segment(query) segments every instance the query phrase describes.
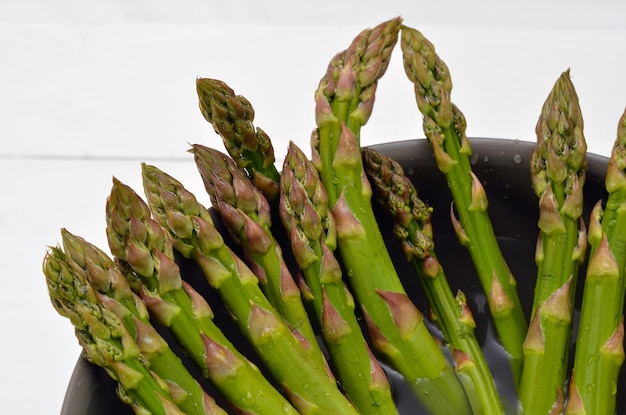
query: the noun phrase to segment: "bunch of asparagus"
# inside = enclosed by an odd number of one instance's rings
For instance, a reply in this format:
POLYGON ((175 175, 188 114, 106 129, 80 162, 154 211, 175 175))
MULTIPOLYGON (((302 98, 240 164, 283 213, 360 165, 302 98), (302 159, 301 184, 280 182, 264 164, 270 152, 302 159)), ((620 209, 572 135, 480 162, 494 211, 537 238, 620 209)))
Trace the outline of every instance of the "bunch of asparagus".
POLYGON ((568 70, 559 77, 544 104, 536 127, 537 141, 529 172, 538 201, 537 278, 532 309, 528 315, 522 308, 515 280, 501 251, 488 212, 488 195, 472 169, 464 114, 451 100, 452 82, 448 68, 424 35, 395 18, 358 34, 349 46, 332 58, 315 92, 315 118, 310 157, 291 141, 279 173, 270 136, 254 124, 254 110, 250 102, 219 79, 199 78, 196 83, 201 113, 221 137, 227 153, 196 143, 190 149, 213 208, 209 211, 181 182, 155 166, 142 164, 143 197, 115 178, 106 205, 106 230, 111 256, 63 228, 63 246, 48 249, 43 267, 53 307, 72 322, 87 360, 102 367, 118 384, 118 397, 138 414, 389 414, 400 413, 390 376, 401 376, 427 414, 613 414, 616 406, 616 385, 623 359, 624 269, 626 262, 626 111, 621 118, 606 177, 607 200, 598 202, 586 226, 583 214, 583 192, 587 163, 581 110, 568 70), (467 249, 486 299, 519 399, 512 402, 503 398, 475 331, 476 323, 463 291, 454 291, 435 250, 436 231, 430 218, 439 212, 418 196, 419 179, 409 179, 398 162, 374 149, 360 147, 360 132, 373 110, 378 81, 385 73, 396 43, 400 43, 407 79, 412 83, 425 134, 454 202, 449 215, 460 244, 467 249), (393 234, 424 288, 430 314, 414 303, 389 254, 372 199, 393 222, 393 234), (181 272, 181 260, 194 265, 220 300, 210 305, 181 272), (586 272, 573 367, 569 365, 578 270, 586 272), (231 340, 212 313, 215 307, 225 307, 246 344, 231 340), (208 394, 180 357, 187 358, 214 388, 208 394), (178 344, 173 350, 159 333, 168 330, 178 344))

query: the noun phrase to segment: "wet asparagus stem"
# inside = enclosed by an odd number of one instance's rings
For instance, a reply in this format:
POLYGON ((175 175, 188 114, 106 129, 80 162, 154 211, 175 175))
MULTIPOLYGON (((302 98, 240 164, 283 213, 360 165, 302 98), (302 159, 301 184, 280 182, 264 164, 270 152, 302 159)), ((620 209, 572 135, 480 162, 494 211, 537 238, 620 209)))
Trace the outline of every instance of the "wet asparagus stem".
POLYGON ((196 83, 200 109, 206 120, 213 125, 214 130, 221 136, 227 151, 239 167, 246 170, 255 186, 260 189, 269 201, 275 200, 279 192, 278 188, 279 174, 274 163, 275 162, 274 151, 270 138, 263 130, 253 125, 254 115, 254 109, 250 103, 245 97, 238 95, 223 81, 207 78, 199 78, 196 83))
POLYGON ((148 360, 150 370, 156 373, 167 384, 174 402, 187 414, 225 414, 226 412, 217 406, 214 400, 208 396, 165 341, 150 323, 148 311, 141 299, 133 292, 127 280, 116 267, 112 259, 100 249, 83 239, 63 229, 62 236, 64 250, 68 258, 68 263, 73 269, 75 278, 84 278, 96 292, 100 302, 115 312, 140 347, 142 355, 148 360))
POLYGON ((536 128, 537 144, 531 156, 531 173, 533 188, 539 199, 539 235, 536 253, 538 269, 530 326, 524 345, 525 357, 520 389, 520 413, 534 414, 543 413, 560 413, 564 403, 564 391, 573 318, 573 299, 576 288, 578 269, 586 254, 587 238, 581 216, 583 208, 583 186, 586 175, 586 145, 583 133, 583 122, 577 96, 567 70, 559 77, 545 102, 536 128))
POLYGON ((316 169, 297 146, 290 142, 281 175, 281 190, 279 208, 280 217, 290 237, 292 250, 303 275, 303 291, 312 304, 321 327, 323 336, 339 381, 344 387, 348 396, 362 414, 390 415, 398 412, 394 403, 389 382, 380 364, 371 352, 356 317, 354 301, 344 283, 340 266, 333 252, 336 247, 336 233, 334 219, 329 211, 327 195, 316 169))
POLYGON ((617 383, 620 369, 624 360, 624 329, 623 316, 625 289, 626 244, 626 110, 619 119, 617 135, 608 164, 605 185, 608 195, 604 208, 599 201, 591 214, 588 237, 591 248, 590 260, 586 272, 572 377, 569 384, 569 397, 565 413, 569 415, 588 414, 611 414, 615 413, 617 383))
POLYGON ((260 191, 250 183, 244 172, 227 156, 216 150, 200 145, 193 145, 191 151, 213 206, 219 213, 225 226, 238 244, 242 247, 246 257, 246 262, 259 278, 260 287, 276 310, 296 329, 304 336, 311 346, 307 349, 313 359, 318 363, 321 369, 325 369, 327 364, 303 303, 300 291, 284 260, 281 249, 271 233, 271 215, 269 203, 260 191))
POLYGON ((433 45, 417 30, 402 26, 401 44, 406 75, 413 84, 418 108, 423 116, 423 130, 432 147, 438 168, 446 176, 459 218, 452 216, 459 239, 469 252, 488 300, 489 307, 502 345, 510 357, 511 367, 516 385, 520 378, 523 361, 523 344, 528 324, 518 296, 516 282, 507 265, 496 239, 487 209, 488 203, 486 194, 481 184, 472 171, 470 162, 471 148, 465 133, 467 123, 462 113, 450 100, 452 83, 447 66, 436 53, 433 45))
POLYGON ((360 33, 346 50, 337 54, 329 64, 327 72, 321 80, 315 95, 317 128, 312 135, 311 143, 313 158, 329 197, 329 204, 337 225, 338 251, 353 291, 365 317, 373 347, 413 386, 417 395, 432 414, 463 414, 471 412, 465 393, 450 364, 446 359, 440 346, 434 339, 424 323, 422 315, 409 298, 394 267, 379 229, 371 203, 371 189, 362 167, 359 139, 360 129, 367 121, 373 108, 377 81, 386 71, 391 53, 398 37, 401 19, 396 18, 360 33))
POLYGON ((145 192, 151 209, 157 220, 168 232, 175 248, 183 255, 196 261, 204 273, 210 285, 217 290, 236 323, 257 352, 267 368, 284 388, 296 408, 303 414, 357 414, 356 410, 339 390, 335 382, 310 359, 305 349, 310 345, 293 332, 269 302, 258 285, 258 278, 226 245, 212 222, 210 214, 182 184, 156 167, 143 164, 142 169, 145 192))
POLYGON ((459 291, 455 297, 448 283, 442 266, 437 259, 432 238, 431 210, 418 196, 417 190, 396 161, 371 148, 362 150, 365 169, 376 193, 378 202, 394 217, 394 235, 400 244, 408 260, 412 263, 416 270, 436 318, 436 322, 448 343, 455 361, 457 372, 470 399, 474 413, 491 414, 504 414, 503 406, 495 386, 493 377, 474 333, 475 323, 463 293, 459 291))
POLYGON ((123 266, 135 273, 126 275, 133 280, 133 288, 138 292, 155 319, 170 330, 193 361, 234 407, 251 414, 297 414, 296 410, 288 402, 252 363, 240 353, 213 321, 213 312, 202 296, 182 279, 179 267, 175 262, 171 241, 163 228, 152 218, 147 204, 129 187, 115 179, 106 207, 108 243, 113 254, 123 266))
MULTIPOLYGON (((157 415, 183 415, 184 413, 174 402, 167 384, 158 373, 150 368, 150 357, 155 357, 153 346, 168 347, 158 340, 153 344, 149 340, 156 340, 154 333, 150 334, 145 330, 145 338, 134 337, 139 331, 137 326, 131 331, 124 324, 124 318, 117 313, 127 316, 132 312, 113 299, 106 297, 94 290, 81 273, 70 262, 70 258, 59 248, 50 248, 44 259, 43 268, 51 301, 58 313, 71 321, 75 328, 75 333, 82 348, 84 357, 92 363, 104 368, 110 377, 118 382, 117 394, 124 403, 132 407, 136 413, 149 413, 157 415)), ((173 368, 162 374, 166 378, 178 376, 173 368)))

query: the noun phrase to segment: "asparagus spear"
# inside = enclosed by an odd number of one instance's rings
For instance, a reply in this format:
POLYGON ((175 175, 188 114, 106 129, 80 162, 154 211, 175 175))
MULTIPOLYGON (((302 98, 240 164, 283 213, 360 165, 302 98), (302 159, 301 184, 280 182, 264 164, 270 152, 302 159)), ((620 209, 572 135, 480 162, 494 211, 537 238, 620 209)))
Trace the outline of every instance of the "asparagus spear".
POLYGON ((415 268, 435 314, 436 320, 452 350, 456 365, 456 370, 470 399, 474 413, 493 414, 504 414, 504 410, 491 373, 474 332, 476 325, 463 293, 459 291, 455 297, 448 283, 442 266, 437 259, 432 238, 431 215, 432 210, 418 196, 417 190, 396 161, 371 148, 362 150, 365 169, 376 192, 378 201, 394 218, 394 235, 401 245, 406 256, 415 268))
POLYGON ((200 109, 205 118, 222 138, 226 149, 238 166, 246 170, 255 186, 260 189, 268 200, 273 201, 278 195, 279 174, 275 165, 274 150, 269 137, 262 129, 254 126, 254 109, 250 103, 245 97, 238 95, 223 81, 207 78, 199 78, 196 83, 200 109))
POLYGON ((188 284, 183 281, 178 266, 174 261, 172 244, 164 229, 151 217, 148 205, 130 188, 114 178, 112 190, 107 202, 107 235, 110 248, 119 261, 132 270, 140 283, 134 284, 153 316, 173 333, 192 360, 213 383, 233 407, 250 414, 293 414, 298 413, 253 364, 240 353, 213 321, 213 313, 206 301, 188 284))
POLYGON ((270 302, 283 317, 309 342, 311 358, 319 364, 320 368, 325 370, 327 363, 319 344, 301 297, 300 291, 284 260, 280 247, 272 235, 271 226, 271 214, 269 204, 261 192, 251 184, 245 174, 230 158, 216 150, 200 145, 193 145, 191 150, 206 189, 210 196, 213 206, 220 214, 223 222, 236 242, 243 248, 247 263, 259 278, 260 286, 270 302))
POLYGON ((171 349, 164 339, 159 335, 150 322, 147 309, 139 297, 133 293, 127 280, 116 268, 112 259, 97 247, 63 229, 62 234, 63 245, 77 278, 84 278, 99 294, 100 301, 105 303, 115 311, 142 350, 142 354, 149 360, 149 369, 159 374, 160 378, 166 382, 171 393, 172 398, 182 411, 189 414, 226 414, 202 388, 185 367, 180 359, 171 349))
POLYGON ((310 359, 306 349, 308 342, 301 342, 265 297, 258 284, 258 278, 226 245, 212 222, 210 214, 182 184, 156 167, 144 164, 142 168, 145 192, 151 209, 157 220, 168 232, 175 248, 183 255, 196 261, 204 273, 210 285, 218 291, 224 303, 243 333, 255 349, 267 368, 285 389, 295 407, 303 414, 357 414, 356 410, 339 390, 335 382, 310 359))
POLYGON ((432 414, 469 413, 470 409, 465 393, 438 343, 434 339, 424 323, 422 315, 409 298, 394 267, 377 224, 371 203, 371 190, 363 169, 359 144, 360 127, 366 123, 373 108, 378 79, 386 72, 391 54, 398 37, 401 19, 396 18, 360 33, 346 50, 337 54, 331 61, 326 74, 321 80, 315 95, 317 128, 312 135, 311 143, 313 158, 329 197, 329 204, 337 225, 338 251, 353 291, 366 319, 373 347, 397 370, 405 377, 432 414))
POLYGON ((312 303, 339 380, 344 387, 348 396, 362 414, 373 414, 390 415, 398 412, 394 403, 389 382, 380 364, 370 350, 354 312, 354 302, 343 281, 341 268, 333 253, 336 246, 336 237, 334 220, 328 208, 328 197, 316 169, 297 146, 291 141, 282 169, 279 211, 281 219, 290 237, 292 250, 304 277, 303 290, 312 303))
POLYGON ((615 413, 617 379, 624 360, 623 338, 624 334, 623 319, 625 288, 624 276, 626 263, 626 159, 626 110, 619 119, 617 134, 609 160, 605 183, 608 194, 604 208, 599 201, 594 209, 590 219, 588 240, 591 247, 590 261, 587 267, 573 369, 569 385, 569 398, 565 414, 611 414, 615 413))
POLYGON ((538 265, 537 279, 530 326, 524 345, 525 358, 519 393, 521 406, 520 412, 529 414, 546 413, 559 413, 564 403, 564 390, 573 317, 573 302, 579 266, 585 257, 587 240, 582 220, 583 198, 582 194, 586 173, 586 145, 583 133, 583 121, 575 89, 570 79, 569 69, 559 77, 545 102, 536 127, 537 143, 531 157, 531 169, 533 188, 539 199, 540 214, 538 223, 540 234, 537 245, 536 257, 538 265))
POLYGON ((509 269, 498 245, 487 210, 487 196, 480 182, 473 173, 470 162, 471 148, 465 133, 466 122, 462 113, 450 100, 452 82, 447 66, 436 53, 433 45, 416 29, 402 26, 401 45, 406 75, 413 84, 418 108, 423 116, 423 129, 432 149, 439 169, 445 174, 459 218, 453 217, 460 240, 469 252, 488 300, 489 306, 499 338, 510 359, 514 380, 519 381, 523 360, 523 343, 528 326, 517 292, 516 282, 509 269))
MULTIPOLYGON (((128 316, 132 312, 114 300, 103 295, 94 290, 84 277, 70 262, 70 258, 58 247, 49 249, 44 259, 43 270, 52 304, 59 314, 69 319, 75 327, 75 332, 87 360, 105 369, 109 376, 118 382, 117 392, 120 399, 133 408, 136 413, 148 413, 156 415, 181 415, 185 413, 174 403, 167 384, 152 367, 150 357, 155 357, 152 346, 168 347, 145 330, 146 338, 134 338, 138 331, 136 325, 131 332, 124 323, 122 315, 128 316), (153 345, 149 340, 156 340, 153 345)), ((157 364, 167 372, 160 372, 167 378, 177 378, 182 374, 176 360, 172 359, 172 369, 157 364)), ((188 413, 201 413, 196 410, 188 413)))

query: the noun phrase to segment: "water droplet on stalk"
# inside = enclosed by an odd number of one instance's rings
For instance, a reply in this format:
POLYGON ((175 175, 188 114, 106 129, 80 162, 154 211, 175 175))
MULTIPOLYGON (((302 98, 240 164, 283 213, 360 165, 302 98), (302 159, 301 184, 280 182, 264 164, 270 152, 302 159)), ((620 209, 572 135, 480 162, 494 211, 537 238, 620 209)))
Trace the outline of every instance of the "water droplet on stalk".
POLYGON ((250 407, 254 405, 255 405, 256 401, 254 397, 251 393, 246 393, 245 396, 242 397, 242 402, 245 406, 249 406, 250 407))
POLYGON ((523 161, 523 157, 521 155, 517 154, 516 153, 513 157, 513 162, 516 164, 521 164, 523 161))

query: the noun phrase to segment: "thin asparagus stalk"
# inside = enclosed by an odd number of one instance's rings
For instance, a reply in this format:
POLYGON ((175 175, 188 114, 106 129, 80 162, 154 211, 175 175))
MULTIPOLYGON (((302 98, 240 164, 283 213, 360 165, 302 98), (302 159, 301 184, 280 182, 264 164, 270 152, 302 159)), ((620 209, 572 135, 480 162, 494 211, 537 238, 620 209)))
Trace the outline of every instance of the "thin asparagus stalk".
POLYGON ((453 217, 460 241, 468 250, 476 269, 487 299, 497 332, 504 349, 508 353, 515 382, 519 382, 523 361, 523 343, 527 330, 528 324, 518 296, 516 282, 502 254, 494 233, 487 209, 488 203, 486 194, 480 182, 473 173, 470 162, 471 148, 465 133, 467 123, 462 113, 450 100, 452 82, 447 66, 436 53, 433 45, 418 30, 403 26, 401 44, 406 75, 413 84, 418 108, 423 116, 423 129, 434 153, 438 168, 445 174, 459 218, 453 217))
POLYGON ((104 302, 116 312, 141 349, 142 355, 148 359, 150 370, 156 372, 162 380, 166 382, 171 393, 172 398, 182 411, 189 414, 226 414, 202 388, 185 367, 180 359, 152 326, 147 309, 139 297, 132 291, 128 282, 115 266, 113 260, 101 250, 83 239, 63 229, 62 236, 64 250, 69 258, 76 278, 84 278, 99 295, 100 301, 104 302))
POLYGON ((290 237, 292 250, 296 260, 303 273, 305 286, 303 290, 311 301, 322 330, 323 336, 339 381, 344 387, 348 396, 362 414, 373 414, 390 415, 398 412, 393 399, 389 382, 383 369, 370 350, 356 317, 354 301, 344 283, 340 266, 333 253, 336 246, 336 236, 334 220, 329 210, 326 192, 316 169, 297 146, 291 141, 282 169, 279 211, 281 219, 290 237))
POLYGON ((377 200, 394 218, 394 235, 400 244, 407 258, 414 266, 436 317, 436 321, 449 345, 456 364, 456 370, 470 399, 474 413, 493 414, 504 414, 503 406, 497 391, 493 377, 474 333, 474 329, 476 325, 463 293, 459 291, 456 297, 452 292, 443 269, 436 256, 432 236, 431 215, 432 209, 421 200, 412 182, 406 177, 402 168, 396 161, 371 148, 362 150, 365 169, 375 190, 377 200))
POLYGON ((398 37, 401 19, 396 18, 360 33, 346 50, 337 54, 329 64, 327 72, 321 80, 315 95, 317 128, 312 135, 311 143, 313 158, 329 197, 329 204, 337 225, 338 251, 353 291, 365 317, 373 347, 412 385, 417 395, 432 414, 463 414, 471 412, 465 392, 440 346, 434 339, 424 323, 422 315, 409 298, 394 267, 379 229, 371 203, 371 190, 362 167, 359 139, 360 129, 367 121, 373 108, 378 80, 386 71, 391 53, 398 37))
POLYGON ((216 133, 221 136, 226 149, 238 166, 246 170, 255 186, 260 189, 268 200, 272 201, 277 198, 279 190, 279 173, 276 168, 275 163, 274 150, 269 136, 261 129, 254 126, 253 122, 255 113, 253 107, 245 97, 238 95, 223 81, 207 78, 199 78, 196 83, 200 109, 204 117, 213 127, 216 133))
POLYGON ((222 221, 234 239, 243 249, 247 263, 259 278, 260 287, 276 310, 309 342, 310 346, 307 350, 323 370, 327 367, 327 362, 321 349, 302 300, 300 291, 284 260, 280 247, 272 235, 270 206, 261 192, 251 184, 245 174, 229 157, 218 151, 201 145, 193 145, 191 150, 206 189, 210 196, 214 208, 220 213, 222 221))
POLYGON ((309 342, 301 342, 269 302, 258 285, 258 278, 226 245, 212 222, 210 214, 180 182, 153 166, 142 165, 145 192, 151 209, 157 220, 168 232, 175 248, 183 255, 196 261, 204 273, 210 285, 217 290, 236 323, 255 349, 267 368, 285 389, 295 407, 303 414, 357 414, 356 410, 339 390, 335 382, 310 359, 305 349, 309 342))
POLYGON ((611 414, 615 413, 617 383, 620 369, 624 360, 623 338, 624 334, 623 312, 625 291, 626 243, 626 155, 626 110, 619 119, 617 135, 609 160, 605 183, 608 194, 604 209, 599 201, 591 214, 588 239, 591 249, 590 260, 586 272, 572 376, 569 385, 569 397, 565 414, 571 415, 586 414, 611 414))
MULTIPOLYGON (((43 268, 51 301, 58 313, 71 321, 75 328, 76 336, 83 349, 83 354, 88 361, 104 368, 110 377, 118 382, 117 394, 124 403, 132 407, 136 413, 148 413, 156 415, 182 415, 186 413, 177 407, 172 398, 167 383, 161 379, 155 371, 151 370, 148 356, 152 355, 149 345, 141 339, 137 344, 133 334, 126 327, 119 312, 131 314, 121 304, 100 294, 92 288, 81 273, 76 271, 70 263, 69 257, 59 248, 50 248, 44 259, 43 268)), ((170 375, 175 369, 165 375, 170 375)))
POLYGON ((140 283, 134 285, 153 316, 163 325, 169 328, 193 361, 214 384, 231 405, 246 413, 274 415, 278 413, 293 414, 298 413, 263 375, 258 368, 242 355, 214 323, 212 310, 203 298, 188 284, 182 280, 179 267, 174 261, 172 244, 164 229, 151 217, 148 205, 130 188, 115 178, 106 208, 108 242, 112 252, 120 262, 133 271, 140 283))
POLYGON ((534 189, 539 199, 540 210, 538 223, 540 234, 537 245, 536 257, 538 269, 530 326, 524 345, 525 358, 519 393, 521 407, 519 412, 528 414, 551 413, 560 413, 564 404, 564 391, 573 318, 573 303, 579 266, 585 257, 587 245, 586 231, 580 218, 583 208, 583 186, 586 175, 586 145, 583 133, 583 121, 575 89, 570 79, 569 69, 559 77, 545 102, 536 127, 537 145, 531 157, 531 171, 534 189))

